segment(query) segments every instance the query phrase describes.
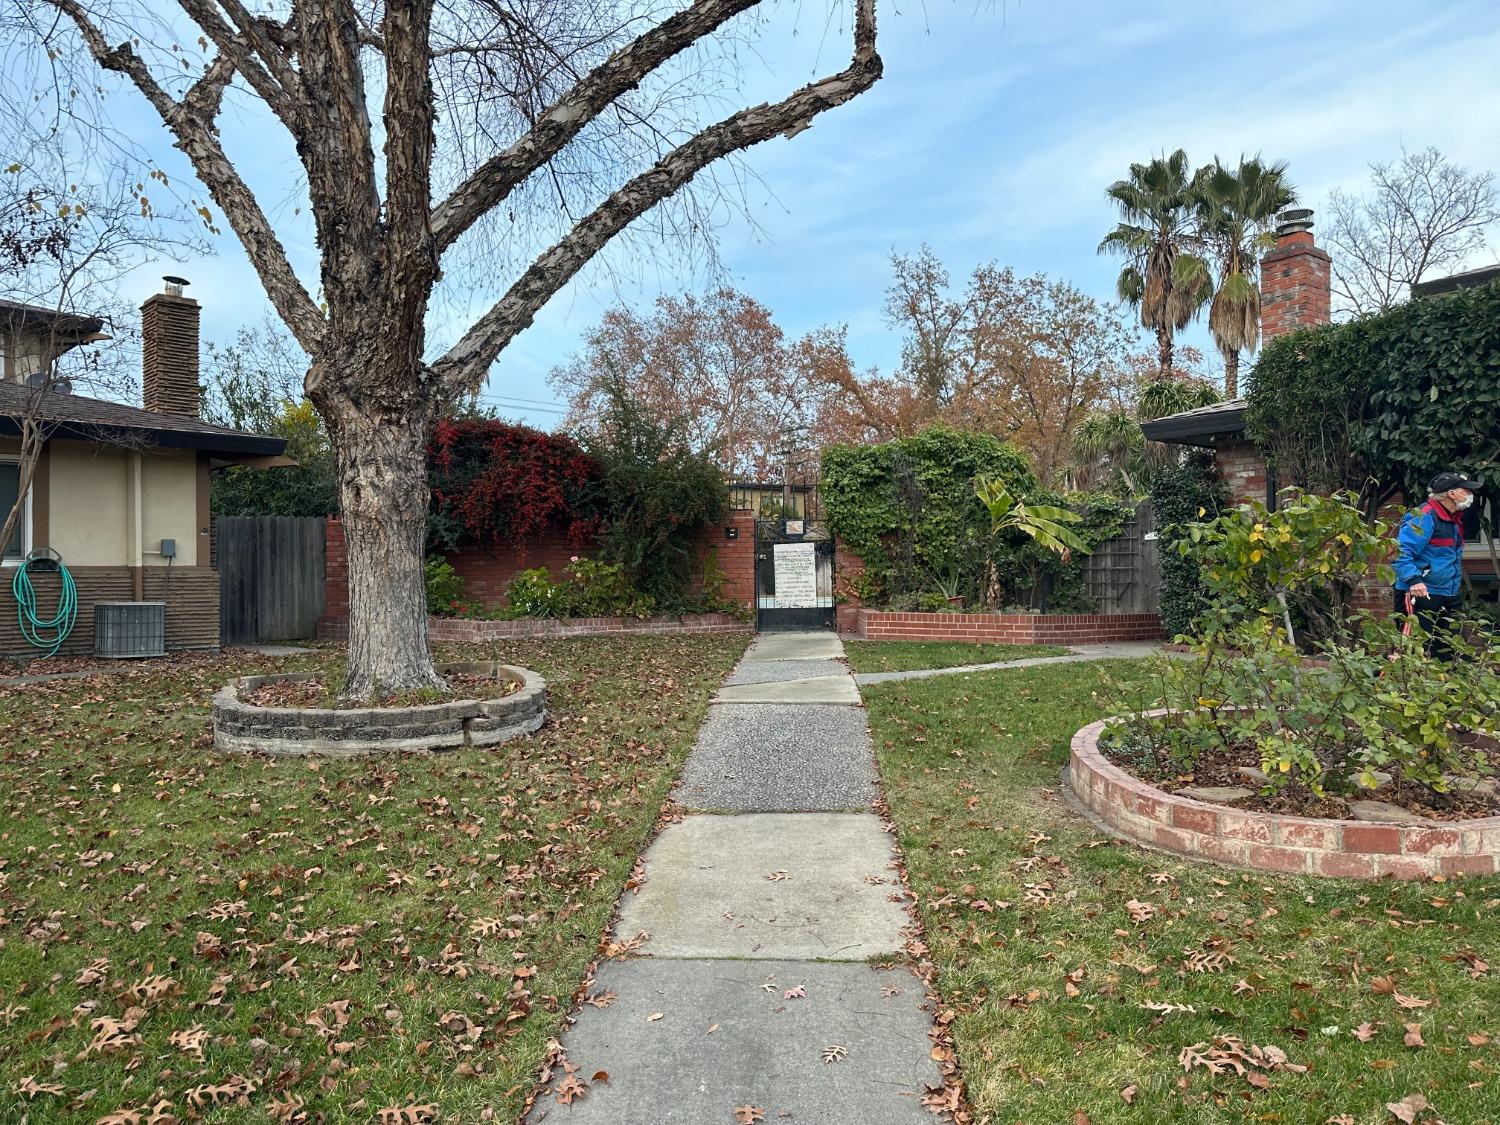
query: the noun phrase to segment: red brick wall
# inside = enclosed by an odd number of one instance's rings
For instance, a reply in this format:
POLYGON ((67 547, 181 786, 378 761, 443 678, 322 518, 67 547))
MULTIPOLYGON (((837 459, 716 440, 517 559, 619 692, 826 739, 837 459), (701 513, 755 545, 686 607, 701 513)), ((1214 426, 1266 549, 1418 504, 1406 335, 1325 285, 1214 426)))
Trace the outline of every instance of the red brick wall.
MULTIPOLYGON (((574 555, 588 557, 589 544, 579 546, 559 536, 528 547, 524 552, 467 548, 447 555, 456 572, 464 579, 466 596, 491 608, 502 603, 508 583, 522 570, 545 566, 557 581, 574 555)), ((696 546, 696 572, 691 589, 700 590, 704 561, 713 552, 726 579, 721 596, 747 606, 754 604, 754 515, 747 510, 732 511, 725 523, 703 529, 696 546), (737 539, 725 538, 725 527, 736 528, 737 539)), ((325 608, 318 635, 338 638, 348 617, 348 577, 346 544, 341 520, 330 518, 326 525, 325 608)))
POLYGON ((1261 259, 1261 333, 1264 342, 1298 328, 1328 323, 1330 318, 1331 260, 1326 252, 1316 246, 1310 230, 1278 236, 1277 246, 1261 259))
POLYGON ((1072 645, 1128 641, 1161 641, 1164 636, 1158 614, 1035 615, 1031 614, 958 614, 873 611, 863 608, 854 611, 855 633, 868 640, 936 640, 1022 644, 1072 645))
POLYGON ((1251 500, 1266 501, 1267 475, 1267 463, 1263 454, 1242 435, 1232 435, 1214 450, 1215 467, 1228 488, 1231 504, 1236 505, 1251 500))

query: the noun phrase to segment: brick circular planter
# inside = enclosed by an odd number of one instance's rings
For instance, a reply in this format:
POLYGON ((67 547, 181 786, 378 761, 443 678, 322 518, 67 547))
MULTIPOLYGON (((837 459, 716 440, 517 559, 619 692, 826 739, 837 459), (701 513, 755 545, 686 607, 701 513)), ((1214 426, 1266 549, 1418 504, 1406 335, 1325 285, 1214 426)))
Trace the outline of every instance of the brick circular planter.
POLYGON ((1113 718, 1084 727, 1073 737, 1066 781, 1075 797, 1108 828, 1125 839, 1189 857, 1266 871, 1339 877, 1416 879, 1461 874, 1489 875, 1500 869, 1500 816, 1466 821, 1423 821, 1408 823, 1372 823, 1301 817, 1230 808, 1187 798, 1154 787, 1110 762, 1097 747, 1100 734, 1113 718))
POLYGON ((520 685, 512 694, 489 700, 466 699, 418 706, 337 709, 260 707, 243 701, 240 696, 268 683, 318 680, 322 672, 241 677, 216 693, 213 702, 214 746, 229 753, 257 751, 275 755, 355 756, 408 751, 430 751, 489 746, 539 729, 546 717, 546 682, 528 669, 488 662, 438 664, 439 673, 460 673, 506 679, 520 685))

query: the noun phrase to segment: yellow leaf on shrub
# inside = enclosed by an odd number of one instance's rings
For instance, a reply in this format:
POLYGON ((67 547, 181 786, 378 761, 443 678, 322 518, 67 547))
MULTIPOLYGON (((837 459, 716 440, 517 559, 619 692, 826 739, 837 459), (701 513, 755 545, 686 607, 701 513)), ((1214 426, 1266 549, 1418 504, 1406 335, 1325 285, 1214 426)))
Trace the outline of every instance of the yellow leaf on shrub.
MULTIPOLYGON (((1263 556, 1263 552, 1258 549, 1252 552, 1250 556, 1250 560, 1252 564, 1258 564, 1261 560, 1263 556)), ((1327 568, 1325 563, 1324 570, 1326 571, 1327 568)))

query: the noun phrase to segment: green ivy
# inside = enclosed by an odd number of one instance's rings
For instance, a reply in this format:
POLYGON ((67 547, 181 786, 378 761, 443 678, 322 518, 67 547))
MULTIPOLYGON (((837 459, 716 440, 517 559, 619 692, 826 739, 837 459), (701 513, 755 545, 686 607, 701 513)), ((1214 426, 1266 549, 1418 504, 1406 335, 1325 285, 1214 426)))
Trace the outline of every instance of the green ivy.
POLYGON ((939 426, 909 437, 877 445, 831 447, 823 452, 820 494, 830 527, 842 546, 865 561, 870 583, 895 596, 929 584, 932 573, 953 569, 974 544, 988 539, 989 515, 974 493, 973 482, 977 477, 999 477, 1016 495, 1031 496, 1036 480, 1023 453, 990 433, 962 432, 939 426))
POLYGON ((1193 633, 1193 623, 1208 605, 1196 559, 1179 553, 1177 544, 1189 538, 1191 524, 1215 518, 1227 503, 1227 492, 1214 472, 1212 453, 1195 450, 1188 453, 1180 466, 1164 470, 1154 478, 1150 493, 1159 535, 1160 611, 1165 632, 1172 637, 1193 633))
MULTIPOLYGON (((1500 460, 1500 281, 1439 297, 1418 298, 1383 314, 1287 334, 1267 343, 1249 379, 1246 418, 1248 436, 1267 453, 1283 482, 1321 490, 1347 489, 1359 494, 1361 507, 1368 517, 1398 488, 1409 497, 1422 497, 1432 475, 1447 468, 1477 474, 1500 460)), ((1491 484, 1489 520, 1491 532, 1500 504, 1500 489, 1491 484)))

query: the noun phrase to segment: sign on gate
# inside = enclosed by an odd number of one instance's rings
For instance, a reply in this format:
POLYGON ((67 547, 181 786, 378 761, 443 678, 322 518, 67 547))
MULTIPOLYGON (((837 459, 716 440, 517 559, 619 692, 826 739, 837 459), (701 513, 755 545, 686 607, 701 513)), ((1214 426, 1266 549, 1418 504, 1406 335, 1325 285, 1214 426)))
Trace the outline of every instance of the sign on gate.
POLYGON ((774 544, 773 550, 776 608, 814 608, 818 606, 818 594, 816 548, 812 542, 774 544))
POLYGON ((762 630, 801 630, 831 628, 835 622, 835 602, 833 585, 834 544, 823 521, 760 519, 756 521, 756 560, 755 567, 757 627, 762 630))

